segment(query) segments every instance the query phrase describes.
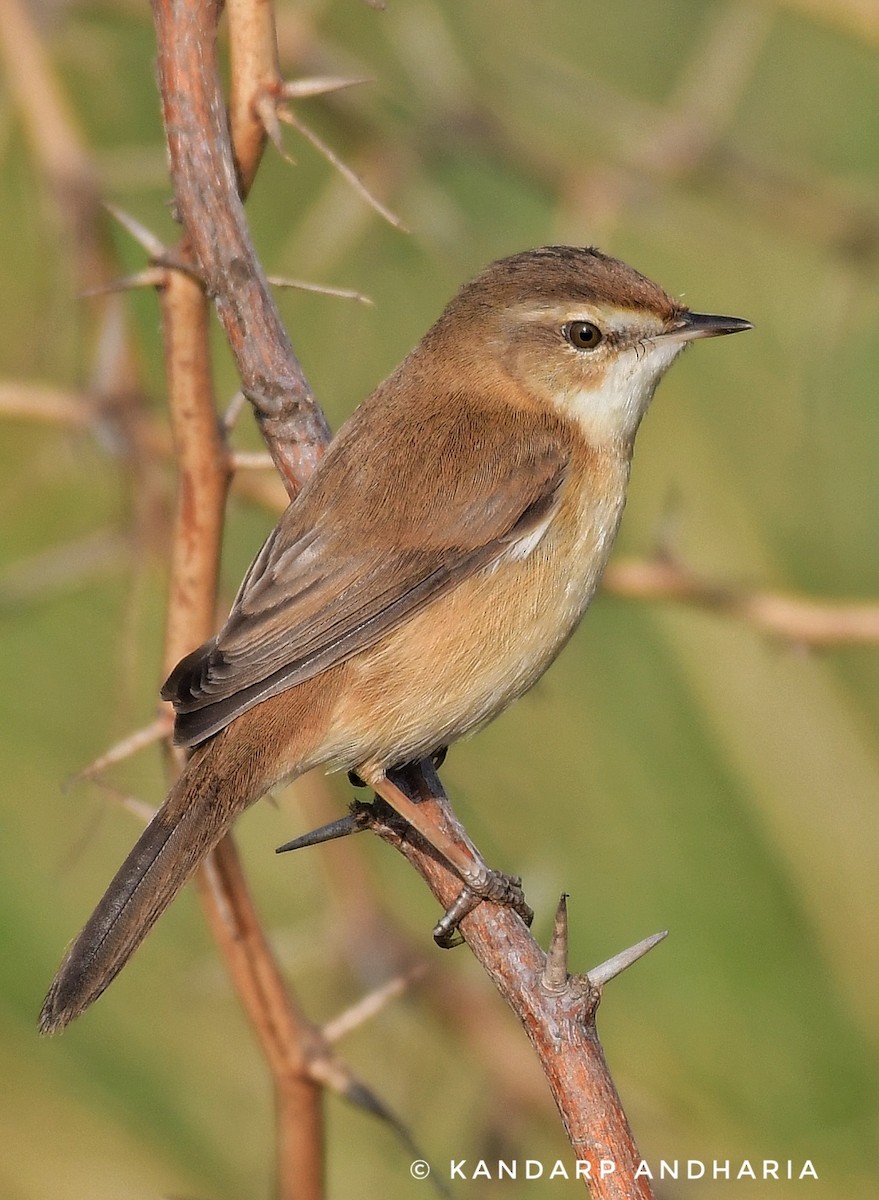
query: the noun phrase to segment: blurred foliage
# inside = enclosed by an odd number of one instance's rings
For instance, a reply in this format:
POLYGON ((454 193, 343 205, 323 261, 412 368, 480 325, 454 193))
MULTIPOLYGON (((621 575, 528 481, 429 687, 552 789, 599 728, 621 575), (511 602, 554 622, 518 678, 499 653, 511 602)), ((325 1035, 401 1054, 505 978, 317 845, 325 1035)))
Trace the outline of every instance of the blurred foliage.
MULTIPOLYGON (((832 596, 879 597, 876 368, 879 340, 879 32, 855 3, 547 0, 390 0, 382 13, 357 0, 287 0, 278 14, 285 74, 356 73, 373 84, 302 105, 299 112, 407 222, 409 235, 388 228, 307 143, 288 132, 295 168, 269 153, 249 207, 257 244, 268 270, 368 292, 375 307, 288 291, 279 300, 305 368, 334 425, 397 362, 464 278, 499 254, 555 240, 602 244, 699 308, 749 316, 754 333, 696 348, 669 376, 640 436, 621 549, 647 555, 662 543, 706 577, 832 596)), ((820 1183, 722 1184, 725 1196, 875 1196, 879 974, 876 969, 879 647, 804 654, 712 614, 603 597, 548 677, 501 721, 451 754, 443 775, 474 838, 496 866, 522 871, 544 940, 559 890, 572 892, 573 964, 582 969, 661 927, 670 939, 611 989, 599 1018, 605 1047, 646 1157, 814 1161, 820 1183)), ((264 1197, 270 1184, 271 1085, 188 894, 101 1003, 58 1042, 38 1042, 35 1013, 58 958, 132 841, 137 824, 116 802, 119 793, 160 800, 161 756, 150 750, 111 772, 112 787, 80 784, 62 796, 62 780, 153 714, 158 681, 171 467, 122 453, 112 430, 4 417, 0 443, 3 837, 0 841, 0 1044, 7 1082, 0 1105, 0 1193, 11 1198, 264 1197)), ((517 1071, 538 1102, 514 1103, 459 1029, 430 1005, 431 979, 345 1042, 344 1054, 407 1121, 430 1158, 571 1158, 523 1038, 517 1071)), ((95 300, 77 300, 76 258, 14 91, 0 84, 1 381, 89 390, 101 376, 95 300)), ((146 7, 100 1, 39 6, 38 27, 107 197, 171 242, 174 236, 146 7)), ((270 850, 308 824, 293 790, 244 819, 240 832, 259 900, 289 973, 314 1020, 329 1019, 381 979, 381 965, 347 947, 319 851, 276 860, 270 850)), ((391 1133, 329 1099, 330 1195, 424 1195, 391 1133)), ((355 844, 387 907, 434 960, 437 976, 491 989, 467 956, 430 950, 434 903, 400 860, 365 837, 355 844)), ((142 292, 124 299, 138 358, 131 401, 163 420, 161 345, 154 297, 142 292)), ((226 603, 273 516, 234 498, 224 568, 226 603)), ((119 273, 139 268, 143 252, 108 222, 119 273)), ((231 398, 236 379, 218 336, 218 395, 231 398)), ((713 1196, 716 1184, 664 1183, 662 1196, 713 1196)), ((469 1183, 461 1195, 513 1194, 510 1184, 469 1183)), ((528 1185, 534 1199, 578 1186, 549 1182, 528 1185)), ((499 1030, 515 1026, 497 1000, 499 1030)), ((243 420, 240 445, 259 445, 243 420)))

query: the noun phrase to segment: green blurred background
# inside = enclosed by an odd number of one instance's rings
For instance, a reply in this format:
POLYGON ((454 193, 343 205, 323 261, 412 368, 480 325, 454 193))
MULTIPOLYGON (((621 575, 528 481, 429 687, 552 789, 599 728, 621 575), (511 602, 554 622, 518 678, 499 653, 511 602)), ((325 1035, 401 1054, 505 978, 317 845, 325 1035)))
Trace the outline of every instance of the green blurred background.
MULTIPOLYGON (((698 347, 669 376, 641 432, 618 553, 646 556, 667 548, 696 572, 723 583, 837 597, 879 598, 876 365, 879 337, 879 15, 854 1, 637 0, 391 0, 383 13, 358 0, 285 0, 278 17, 285 75, 365 74, 373 83, 297 110, 407 222, 408 235, 387 226, 305 140, 287 131, 295 168, 269 153, 248 209, 267 270, 368 292, 375 306, 287 291, 279 299, 305 369, 335 426, 412 345, 459 283, 492 257, 546 242, 595 243, 629 261, 696 308, 750 317, 754 333, 698 347)), ((661 1196, 875 1196, 879 979, 876 963, 879 647, 805 652, 698 609, 602 597, 549 676, 502 720, 450 754, 443 776, 470 831, 493 865, 522 873, 544 943, 558 892, 571 892, 573 964, 582 970, 661 927, 670 939, 608 991, 598 1022, 608 1057, 647 1159, 813 1160, 819 1183, 665 1183, 661 1196)), ((271 1086, 191 894, 184 895, 109 994, 60 1040, 38 1041, 35 1014, 59 957, 139 829, 119 795, 159 802, 163 770, 156 748, 62 795, 63 780, 154 714, 160 663, 171 466, 134 453, 112 420, 78 426, 20 415, 34 385, 95 390, 115 335, 112 306, 77 298, 82 272, 32 137, 26 103, 6 72, 0 91, 0 309, 0 597, 3 835, 0 841, 0 1063, 0 1193, 4 1198, 265 1197, 272 1179, 271 1086)), ((442 1173, 450 1158, 571 1158, 525 1039, 465 950, 442 955, 429 942, 436 904, 390 850, 364 837, 350 846, 381 903, 430 960, 432 975, 342 1044, 347 1061, 403 1118, 442 1173), (490 1047, 509 1044, 501 1071, 490 1047)), ((96 168, 101 192, 170 242, 173 232, 147 6, 120 2, 35 4, 29 14, 96 168)), ((256 893, 284 966, 314 1021, 332 1018, 385 976, 380 946, 353 938, 331 858, 317 851, 277 860, 271 849, 310 823, 293 789, 246 816, 239 834, 256 893)), ((391 1132, 332 1098, 328 1102, 330 1195, 426 1196, 391 1132)), ((140 292, 121 301, 136 349, 128 402, 137 419, 165 420, 156 298, 140 292)), ((223 568, 224 605, 273 520, 269 510, 233 496, 223 568)), ((120 274, 142 265, 142 250, 108 222, 120 274)), ((217 334, 218 394, 226 404, 237 383, 217 334)), ((470 1182, 456 1195, 517 1195, 519 1184, 470 1182)), ((529 1197, 574 1193, 576 1183, 529 1183, 529 1197)), ((18 53, 4 0, 7 55, 18 53)), ((259 448, 245 418, 237 444, 259 448)), ((339 813, 351 791, 335 781, 339 813)))

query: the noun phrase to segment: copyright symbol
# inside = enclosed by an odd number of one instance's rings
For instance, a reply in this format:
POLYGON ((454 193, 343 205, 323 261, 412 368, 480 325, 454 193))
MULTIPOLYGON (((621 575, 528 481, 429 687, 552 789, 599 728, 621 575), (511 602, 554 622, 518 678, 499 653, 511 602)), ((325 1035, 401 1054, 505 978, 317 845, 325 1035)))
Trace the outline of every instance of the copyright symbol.
POLYGON ((428 1177, 431 1169, 429 1163, 422 1159, 416 1159, 410 1165, 410 1175, 416 1179, 424 1179, 428 1177))

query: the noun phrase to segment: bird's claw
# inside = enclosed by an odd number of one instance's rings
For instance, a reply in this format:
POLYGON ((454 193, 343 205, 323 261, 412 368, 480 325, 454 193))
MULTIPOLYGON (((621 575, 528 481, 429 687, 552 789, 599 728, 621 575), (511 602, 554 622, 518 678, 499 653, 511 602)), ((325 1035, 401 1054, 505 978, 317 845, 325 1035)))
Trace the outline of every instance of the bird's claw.
POLYGON ((434 940, 439 947, 449 949, 461 944, 464 940, 459 928, 461 921, 484 900, 512 907, 528 927, 532 924, 534 913, 526 901, 521 884, 521 877, 486 869, 480 877, 466 882, 457 896, 433 930, 434 940))

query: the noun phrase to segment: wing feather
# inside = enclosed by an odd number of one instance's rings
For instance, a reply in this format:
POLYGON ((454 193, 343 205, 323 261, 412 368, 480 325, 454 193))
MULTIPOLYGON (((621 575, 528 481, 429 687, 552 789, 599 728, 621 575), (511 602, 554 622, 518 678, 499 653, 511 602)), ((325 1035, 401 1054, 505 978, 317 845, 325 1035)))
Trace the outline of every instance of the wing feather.
POLYGON ((180 661, 161 691, 177 708, 176 738, 181 744, 197 745, 250 707, 364 650, 467 577, 514 549, 550 517, 568 462, 556 426, 525 413, 515 423, 470 403, 464 426, 449 419, 450 405, 436 405, 431 420, 393 426, 379 447, 357 435, 372 416, 367 401, 341 431, 304 491, 290 506, 248 570, 226 623, 216 637, 180 661), (436 475, 432 495, 419 505, 429 470, 436 475))

